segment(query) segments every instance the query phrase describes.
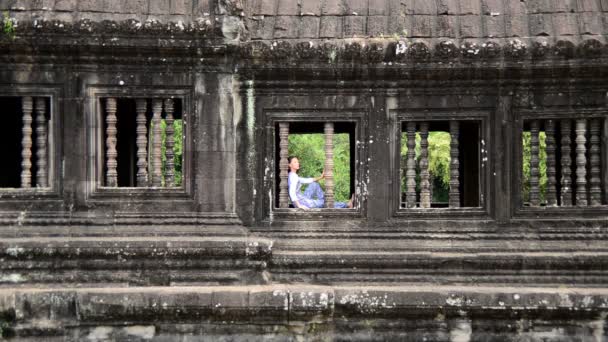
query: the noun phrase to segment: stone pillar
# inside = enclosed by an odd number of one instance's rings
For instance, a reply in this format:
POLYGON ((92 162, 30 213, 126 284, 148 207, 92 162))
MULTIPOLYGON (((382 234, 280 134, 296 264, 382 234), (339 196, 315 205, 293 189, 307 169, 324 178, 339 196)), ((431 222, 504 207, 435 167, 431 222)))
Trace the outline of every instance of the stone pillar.
POLYGON ((137 136, 136 140, 137 148, 137 187, 148 187, 148 174, 147 147, 148 143, 147 139, 148 131, 147 133, 146 121, 147 103, 146 99, 136 99, 136 109, 137 115, 136 119, 137 125, 136 130, 137 136))
POLYGON ((162 161, 161 154, 162 150, 161 123, 162 100, 158 99, 154 99, 152 107, 153 112, 152 123, 153 129, 152 156, 152 187, 158 187, 162 186, 162 161))
POLYGON ((421 187, 420 204, 421 208, 430 208, 431 206, 430 178, 430 174, 428 169, 429 165, 428 156, 428 148, 429 122, 420 122, 421 147, 421 151, 420 166, 421 172, 420 176, 421 180, 420 187, 421 187))
POLYGON ((111 187, 117 187, 117 152, 116 148, 117 142, 117 130, 116 126, 117 122, 117 118, 116 114, 117 108, 117 103, 115 98, 108 98, 106 101, 106 186, 111 187))
POLYGON ((165 168, 165 187, 175 187, 174 170, 175 166, 174 161, 174 147, 175 143, 174 136, 174 119, 173 115, 174 111, 174 103, 172 99, 167 99, 164 101, 164 105, 166 116, 165 118, 166 122, 166 126, 165 157, 166 161, 165 168))
POLYGON ((561 206, 572 206, 571 170, 571 159, 570 155, 571 151, 571 140, 570 136, 571 132, 571 123, 569 119, 560 120, 561 142, 561 206))
POLYGON ((31 160, 32 154, 32 116, 33 102, 32 97, 22 97, 22 120, 23 124, 22 129, 22 160, 21 164, 22 168, 21 177, 21 188, 30 188, 32 180, 31 168, 32 166, 31 160))
POLYGON ((536 207, 540 206, 539 185, 539 155, 540 151, 539 144, 539 120, 534 120, 530 122, 530 131, 531 135, 530 146, 531 155, 530 162, 530 189, 529 198, 530 206, 536 207))
POLYGON ((576 206, 587 206, 588 202, 586 184, 587 186, 586 175, 586 166, 587 162, 586 157, 586 138, 585 136, 587 123, 585 119, 576 120, 576 130, 575 128, 576 136, 576 182, 577 186, 576 191, 576 206))
POLYGON ((590 205, 594 206, 598 206, 602 204, 601 183, 601 163, 600 153, 601 149, 600 144, 600 119, 592 119, 590 122, 590 205))
POLYGON ((334 124, 331 122, 327 122, 324 127, 325 141, 325 167, 324 171, 325 175, 325 208, 334 208, 334 189, 333 168, 334 164, 333 157, 333 153, 334 145, 333 147, 334 124))
POLYGON ((552 120, 546 120, 545 123, 546 145, 546 162, 547 184, 545 196, 547 206, 557 206, 556 183, 556 157, 555 152, 556 148, 555 135, 555 122, 552 120))
POLYGON ((288 179, 289 170, 288 161, 288 149, 289 127, 289 123, 284 123, 279 123, 279 153, 280 157, 279 164, 280 173, 279 194, 279 208, 289 208, 288 179))
POLYGON ((36 98, 35 107, 37 116, 36 116, 37 150, 36 148, 37 162, 36 185, 38 187, 48 187, 48 172, 47 168, 48 164, 48 157, 47 153, 48 145, 48 135, 46 115, 47 111, 46 100, 45 98, 40 97, 36 98))
POLYGON ((407 122, 407 150, 406 173, 406 208, 416 208, 416 182, 415 180, 416 174, 415 165, 416 167, 415 154, 415 148, 416 122, 407 122))
POLYGON ((450 144, 450 178, 449 201, 449 207, 453 207, 455 208, 460 207, 460 193, 459 188, 460 186, 459 177, 459 121, 450 121, 450 133, 451 137, 450 144))

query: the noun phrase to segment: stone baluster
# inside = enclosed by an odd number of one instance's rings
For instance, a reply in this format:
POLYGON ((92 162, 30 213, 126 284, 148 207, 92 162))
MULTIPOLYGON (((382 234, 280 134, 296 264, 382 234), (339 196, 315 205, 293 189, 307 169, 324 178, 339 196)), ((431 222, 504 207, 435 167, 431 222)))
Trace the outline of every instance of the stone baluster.
POLYGON ((47 155, 48 135, 46 115, 47 109, 45 98, 38 97, 35 102, 36 117, 37 149, 36 148, 37 163, 36 186, 39 187, 47 187, 48 185, 47 169, 48 163, 47 155))
POLYGON ((136 120, 137 125, 136 130, 137 136, 136 140, 137 150, 137 187, 144 187, 148 186, 148 172, 147 147, 148 143, 147 138, 148 134, 146 125, 147 99, 136 99, 136 111, 137 115, 136 120))
POLYGON ((598 206, 602 204, 601 193, 601 164, 600 154, 601 150, 600 143, 600 119, 592 119, 590 122, 590 205, 594 206, 598 206))
POLYGON ((539 156, 540 150, 539 143, 540 145, 539 136, 539 120, 534 120, 530 122, 530 135, 531 133, 530 146, 531 155, 530 162, 530 184, 529 201, 531 206, 536 207, 540 205, 539 180, 539 156))
POLYGON ((415 150, 416 122, 407 122, 407 150, 406 173, 406 204, 407 208, 416 208, 416 171, 415 150))
POLYGON ((117 161, 117 152, 116 148, 117 144, 117 118, 116 114, 117 108, 117 102, 115 98, 108 98, 106 101, 106 167, 106 186, 111 187, 116 187, 118 184, 117 161))
POLYGON ((459 121, 450 121, 450 133, 451 137, 450 144, 450 178, 449 201, 449 207, 460 207, 460 193, 459 186, 460 188, 459 173, 459 121))
POLYGON ((555 122, 552 120, 546 120, 545 123, 546 145, 546 163, 547 183, 545 197, 547 206, 557 206, 556 183, 556 157, 555 153, 556 149, 555 134, 555 122))
POLYGON ((428 155, 428 144, 429 126, 428 122, 421 122, 420 125, 421 147, 420 166, 421 171, 420 176, 421 180, 420 181, 421 192, 420 199, 420 206, 423 208, 430 208, 431 206, 430 179, 428 155))
POLYGON ((333 147, 334 124, 330 122, 326 122, 324 127, 325 139, 325 170, 324 168, 325 176, 325 208, 334 208, 334 185, 333 170, 334 164, 333 157, 333 153, 334 145, 333 147))
POLYGON ((161 120, 162 104, 162 100, 158 99, 154 99, 152 106, 153 113, 152 122, 153 129, 152 156, 152 187, 158 187, 162 186, 162 149, 161 120))
POLYGON ((174 147, 175 143, 174 136, 174 101, 171 99, 167 99, 164 101, 164 105, 166 116, 165 118, 166 122, 166 126, 165 157, 166 161, 165 168, 165 187, 175 187, 174 170, 175 166, 174 161, 174 147))
POLYGON ((577 206, 587 206, 588 202, 587 197, 587 191, 586 187, 587 183, 586 178, 587 174, 586 169, 587 160, 586 159, 586 129, 587 123, 585 119, 578 119, 576 122, 576 126, 575 130, 576 136, 576 182, 577 186, 576 191, 576 202, 577 206))
POLYGON ((569 119, 560 120, 561 142, 561 206, 571 206, 572 204, 571 172, 571 140, 570 136, 571 132, 571 123, 569 119))
POLYGON ((280 174, 279 193, 279 208, 289 208, 288 183, 289 170, 288 153, 289 123, 284 123, 284 122, 279 124, 279 140, 280 138, 279 147, 280 160, 279 163, 280 174))
POLYGON ((22 120, 23 124, 22 129, 22 160, 21 164, 22 168, 21 177, 21 188, 30 188, 32 181, 31 167, 32 167, 31 159, 32 155, 32 116, 33 104, 32 97, 22 97, 22 113, 23 115, 22 120))

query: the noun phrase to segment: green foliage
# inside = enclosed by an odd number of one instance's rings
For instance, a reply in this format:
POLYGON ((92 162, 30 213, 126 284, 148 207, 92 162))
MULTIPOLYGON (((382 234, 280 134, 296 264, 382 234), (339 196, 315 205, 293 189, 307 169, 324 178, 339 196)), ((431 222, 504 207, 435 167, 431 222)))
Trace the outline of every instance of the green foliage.
MULTIPOLYGON (((450 134, 447 132, 434 131, 429 133, 428 140, 428 154, 429 170, 433 192, 433 202, 447 202, 449 190, 450 172, 450 134)), ((401 188, 403 193, 406 189, 405 174, 404 170, 407 158, 407 134, 402 132, 401 139, 401 188)), ((418 132, 416 135, 416 148, 415 146, 417 165, 417 190, 419 190, 420 176, 419 164, 421 149, 420 143, 421 138, 418 132)))
POLYGON ((15 27, 11 18, 9 14, 6 10, 4 13, 3 11, 3 33, 9 37, 10 39, 14 39, 15 35, 15 27))
MULTIPOLYGON (((324 168, 325 155, 324 150, 325 139, 323 134, 289 134, 289 155, 297 157, 299 159, 301 167, 298 173, 301 177, 315 177, 320 176, 324 168)), ((334 137, 334 193, 336 201, 347 202, 351 196, 350 185, 350 143, 348 134, 336 134, 334 137)), ((324 186, 323 179, 320 184, 324 186)))
MULTIPOLYGON (((531 134, 529 131, 525 131, 522 138, 523 154, 523 165, 522 194, 524 203, 529 201, 530 183, 530 170, 531 148, 531 134)), ((546 136, 544 132, 540 132, 539 135, 540 146, 539 161, 539 179, 540 197, 541 203, 545 201, 545 197, 547 181, 546 170, 546 136)))
MULTIPOLYGON (((174 120, 174 172, 175 186, 180 187, 182 183, 183 142, 183 124, 182 120, 174 120)), ((162 171, 163 185, 164 187, 164 182, 166 163, 166 154, 165 156, 166 148, 166 122, 163 118, 161 121, 161 145, 162 171)), ((152 146, 153 140, 153 122, 150 123, 149 140, 150 147, 152 146)))

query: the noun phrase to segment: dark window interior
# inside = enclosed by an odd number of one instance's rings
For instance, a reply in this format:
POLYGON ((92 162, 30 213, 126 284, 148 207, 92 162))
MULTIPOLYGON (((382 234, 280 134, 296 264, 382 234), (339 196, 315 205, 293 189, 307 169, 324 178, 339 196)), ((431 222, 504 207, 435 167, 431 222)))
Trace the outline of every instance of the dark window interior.
MULTIPOLYGON (((117 98, 117 159, 118 187, 136 187, 137 163, 137 146, 136 142, 137 136, 137 124, 136 99, 132 98, 117 98)), ((107 137, 106 132, 107 123, 105 119, 106 107, 106 100, 102 99, 101 103, 103 128, 103 175, 106 174, 106 168, 105 155, 106 149, 105 142, 107 137)), ((151 100, 147 100, 146 126, 148 133, 148 138, 150 135, 150 124, 153 116, 151 100)), ((182 120, 182 104, 180 100, 174 99, 174 111, 173 115, 175 120, 182 120)), ((174 140, 182 139, 182 137, 176 135, 174 140)), ((148 151, 148 164, 151 156, 150 151, 148 151)), ((163 110, 162 117, 165 120, 165 114, 163 110)), ((176 162, 181 168, 181 162, 176 162)), ((105 176, 102 181, 105 182, 105 176)))
MULTIPOLYGON (((349 182, 350 194, 355 194, 356 167, 356 123, 352 122, 334 122, 334 135, 348 135, 349 157, 349 182)), ((324 134, 324 122, 289 122, 289 135, 316 134, 324 134)), ((280 156, 279 145, 280 141, 279 130, 279 126, 278 122, 275 126, 275 170, 275 206, 278 207, 279 205, 280 167, 280 156)), ((334 175, 336 170, 334 165, 334 175)), ((319 161, 323 163, 324 159, 319 161)), ((334 146, 336 142, 334 138, 334 146)))
MULTIPOLYGON (((0 114, 4 120, 0 126, 0 145, 3 151, 2 155, 3 161, 0 170, 0 188, 21 188, 22 156, 22 133, 23 121, 22 102, 21 97, 0 97, 0 114)), ((36 130, 36 113, 34 109, 32 112, 32 140, 31 161, 32 187, 36 187, 36 175, 37 171, 36 158, 37 148, 36 141, 37 137, 36 130)), ((51 105, 47 99, 47 108, 51 105)), ((47 123, 49 118, 47 112, 47 123)))

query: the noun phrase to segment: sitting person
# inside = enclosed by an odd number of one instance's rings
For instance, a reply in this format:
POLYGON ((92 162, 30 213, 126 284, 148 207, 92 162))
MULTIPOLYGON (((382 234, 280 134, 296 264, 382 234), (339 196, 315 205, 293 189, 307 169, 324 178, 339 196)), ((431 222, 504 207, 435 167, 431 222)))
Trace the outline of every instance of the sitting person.
MULTIPOLYGON (((289 157, 288 159, 290 173, 289 171, 288 182, 289 196, 294 207, 302 209, 317 208, 324 208, 325 202, 324 193, 320 185, 317 181, 325 177, 323 172, 321 176, 314 178, 309 178, 299 177, 297 173, 300 168, 298 157, 289 157), (301 192, 302 184, 309 184, 304 192, 301 192)), ((348 203, 340 202, 334 202, 334 208, 353 208, 352 197, 348 203)))

